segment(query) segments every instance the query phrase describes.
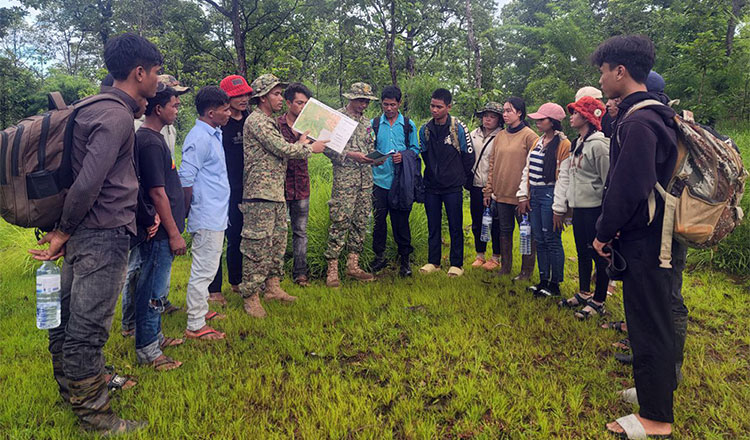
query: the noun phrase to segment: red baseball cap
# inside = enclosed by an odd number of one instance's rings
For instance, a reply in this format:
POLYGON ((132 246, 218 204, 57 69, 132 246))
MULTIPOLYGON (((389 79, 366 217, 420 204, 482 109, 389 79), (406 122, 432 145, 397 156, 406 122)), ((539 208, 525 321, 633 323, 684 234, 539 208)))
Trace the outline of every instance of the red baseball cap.
POLYGON ((242 76, 236 75, 231 75, 224 78, 220 83, 220 88, 225 91, 230 98, 252 93, 253 89, 249 86, 246 80, 242 76))

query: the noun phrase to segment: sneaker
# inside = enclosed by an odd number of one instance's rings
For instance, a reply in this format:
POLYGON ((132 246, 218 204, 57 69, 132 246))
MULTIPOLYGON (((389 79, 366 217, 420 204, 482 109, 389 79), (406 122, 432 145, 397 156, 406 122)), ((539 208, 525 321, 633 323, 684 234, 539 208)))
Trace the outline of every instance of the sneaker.
POLYGON ((547 297, 560 296, 561 294, 558 283, 549 282, 545 287, 536 291, 534 295, 542 297, 547 297))
POLYGON ((526 290, 534 294, 535 294, 540 290, 544 289, 547 287, 548 281, 544 280, 542 280, 536 285, 528 286, 526 290))
POLYGON ((423 274, 429 274, 433 273, 441 271, 440 270, 440 266, 437 266, 430 263, 429 263, 420 268, 419 272, 423 274))

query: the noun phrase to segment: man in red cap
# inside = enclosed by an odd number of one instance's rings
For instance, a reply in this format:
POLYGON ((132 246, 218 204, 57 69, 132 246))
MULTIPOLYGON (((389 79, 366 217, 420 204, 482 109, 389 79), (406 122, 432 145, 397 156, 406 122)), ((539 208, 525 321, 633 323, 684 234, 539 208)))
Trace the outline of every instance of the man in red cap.
MULTIPOLYGON (((242 279, 242 255, 240 251, 241 233, 243 222, 243 217, 239 209, 242 198, 244 160, 243 149, 243 129, 245 121, 249 113, 249 98, 253 91, 243 76, 235 75, 229 75, 220 82, 220 87, 228 94, 231 115, 227 124, 221 128, 225 156, 230 189, 229 214, 229 224, 226 230, 227 247, 226 254, 226 260, 229 282, 233 291, 238 292, 238 287, 242 279)), ((209 286, 209 300, 226 306, 226 301, 221 292, 222 288, 222 268, 220 264, 213 282, 209 286)))

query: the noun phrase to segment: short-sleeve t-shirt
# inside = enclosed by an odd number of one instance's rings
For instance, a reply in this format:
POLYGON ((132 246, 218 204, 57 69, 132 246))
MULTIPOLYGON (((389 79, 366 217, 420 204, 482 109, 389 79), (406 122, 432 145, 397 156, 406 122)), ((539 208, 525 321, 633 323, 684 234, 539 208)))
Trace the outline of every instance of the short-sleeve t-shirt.
MULTIPOLYGON (((150 203, 149 190, 156 187, 164 187, 170 204, 172 215, 180 233, 185 229, 185 214, 184 195, 180 179, 170 151, 162 135, 146 127, 141 127, 136 133, 136 142, 138 154, 138 161, 141 183, 144 188, 147 199, 150 203)), ((167 232, 162 224, 153 239, 157 240, 169 239, 167 232)))

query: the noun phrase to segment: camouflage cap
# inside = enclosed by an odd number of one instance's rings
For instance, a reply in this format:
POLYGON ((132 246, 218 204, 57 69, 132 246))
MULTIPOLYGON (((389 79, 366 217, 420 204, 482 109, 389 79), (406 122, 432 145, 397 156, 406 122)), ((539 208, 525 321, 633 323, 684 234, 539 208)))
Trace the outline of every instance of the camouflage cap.
POLYGON ((486 103, 484 107, 477 111, 476 114, 479 118, 484 112, 492 112, 502 116, 503 112, 503 105, 497 102, 490 101, 486 103))
POLYGON ((369 84, 362 82, 357 82, 352 84, 348 93, 343 93, 342 96, 350 100, 355 99, 367 99, 371 101, 377 101, 378 99, 373 93, 372 88, 369 84))
POLYGON ((250 100, 251 103, 257 103, 258 98, 266 95, 276 86, 286 87, 289 83, 280 81, 279 78, 272 74, 263 74, 253 81, 250 86, 253 91, 250 100))
POLYGON ((186 87, 181 85, 181 84, 175 77, 171 75, 164 74, 158 76, 158 81, 163 84, 174 89, 178 95, 186 93, 190 90, 190 87, 186 87))

